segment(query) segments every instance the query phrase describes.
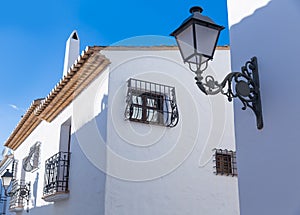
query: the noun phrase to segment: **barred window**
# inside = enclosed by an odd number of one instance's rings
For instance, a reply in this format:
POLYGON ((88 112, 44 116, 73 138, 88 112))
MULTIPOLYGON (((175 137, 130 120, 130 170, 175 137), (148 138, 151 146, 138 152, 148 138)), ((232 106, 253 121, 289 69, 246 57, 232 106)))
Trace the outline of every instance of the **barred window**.
POLYGON ((18 164, 19 161, 15 159, 14 158, 12 165, 13 179, 16 179, 17 178, 18 164))
POLYGON ((226 175, 237 176, 236 157, 236 152, 225 150, 220 149, 216 149, 215 152, 215 171, 216 175, 226 175))
POLYGON ((161 125, 165 126, 172 127, 176 126, 178 119, 178 111, 176 101, 175 92, 175 88, 170 86, 134 79, 128 79, 128 88, 126 102, 127 104, 125 114, 125 118, 131 121, 146 123, 161 125))
POLYGON ((132 103, 130 111, 129 120, 134 121, 139 121, 147 123, 148 122, 149 122, 161 124, 163 123, 162 115, 163 117, 163 95, 154 94, 148 93, 141 93, 133 91, 132 94, 132 103))

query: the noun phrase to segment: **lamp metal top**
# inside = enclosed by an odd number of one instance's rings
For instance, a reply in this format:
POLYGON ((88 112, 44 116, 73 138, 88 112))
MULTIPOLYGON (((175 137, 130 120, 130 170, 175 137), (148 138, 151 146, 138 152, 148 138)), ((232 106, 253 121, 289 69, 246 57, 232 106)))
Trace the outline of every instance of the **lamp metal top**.
POLYGON ((192 14, 196 12, 202 13, 203 12, 203 8, 199 6, 195 6, 190 8, 190 13, 192 14))

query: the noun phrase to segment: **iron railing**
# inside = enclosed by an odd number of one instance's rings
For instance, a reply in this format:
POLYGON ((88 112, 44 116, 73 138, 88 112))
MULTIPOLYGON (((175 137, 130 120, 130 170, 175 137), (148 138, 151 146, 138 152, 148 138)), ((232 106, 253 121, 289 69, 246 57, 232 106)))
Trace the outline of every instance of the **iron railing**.
POLYGON ((26 201, 27 203, 27 207, 28 209, 30 190, 30 184, 25 182, 24 180, 13 180, 11 186, 11 190, 8 194, 10 197, 9 206, 9 210, 12 211, 18 210, 24 208, 26 201))
POLYGON ((58 152, 58 153, 49 158, 45 163, 45 177, 44 184, 43 195, 46 196, 57 193, 58 192, 68 192, 69 169, 70 163, 70 153, 68 152, 58 152))
POLYGON ((175 91, 175 87, 173 87, 161 84, 130 78, 127 82, 128 88, 127 92, 126 101, 125 118, 131 121, 142 122, 142 123, 153 124, 161 125, 169 127, 173 127, 177 125, 179 118, 178 110, 176 100, 175 91))
POLYGON ((236 176, 238 175, 237 171, 236 152, 230 150, 214 149, 215 150, 214 159, 215 164, 214 169, 215 167, 215 172, 213 172, 217 175, 227 175, 236 176))

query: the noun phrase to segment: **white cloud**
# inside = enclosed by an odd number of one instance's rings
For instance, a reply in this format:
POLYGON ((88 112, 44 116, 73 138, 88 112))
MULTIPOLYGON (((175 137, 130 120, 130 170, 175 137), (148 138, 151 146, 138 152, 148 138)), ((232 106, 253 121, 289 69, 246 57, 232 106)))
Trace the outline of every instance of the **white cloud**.
POLYGON ((10 107, 16 110, 20 110, 17 106, 13 104, 9 104, 10 107))

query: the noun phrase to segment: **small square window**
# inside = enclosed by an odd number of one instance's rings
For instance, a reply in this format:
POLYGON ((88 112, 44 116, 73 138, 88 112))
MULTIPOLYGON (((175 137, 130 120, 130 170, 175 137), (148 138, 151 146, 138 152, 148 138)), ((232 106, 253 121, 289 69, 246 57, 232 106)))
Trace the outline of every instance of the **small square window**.
POLYGON ((127 104, 125 112, 125 118, 131 121, 140 122, 150 124, 154 124, 172 127, 176 126, 178 119, 178 113, 175 94, 175 88, 168 86, 150 82, 133 79, 128 79, 128 85, 127 98, 126 100, 127 104))
POLYGON ((228 175, 237 176, 236 159, 236 153, 232 151, 217 149, 216 148, 215 155, 215 165, 216 171, 214 172, 218 175, 228 175))

